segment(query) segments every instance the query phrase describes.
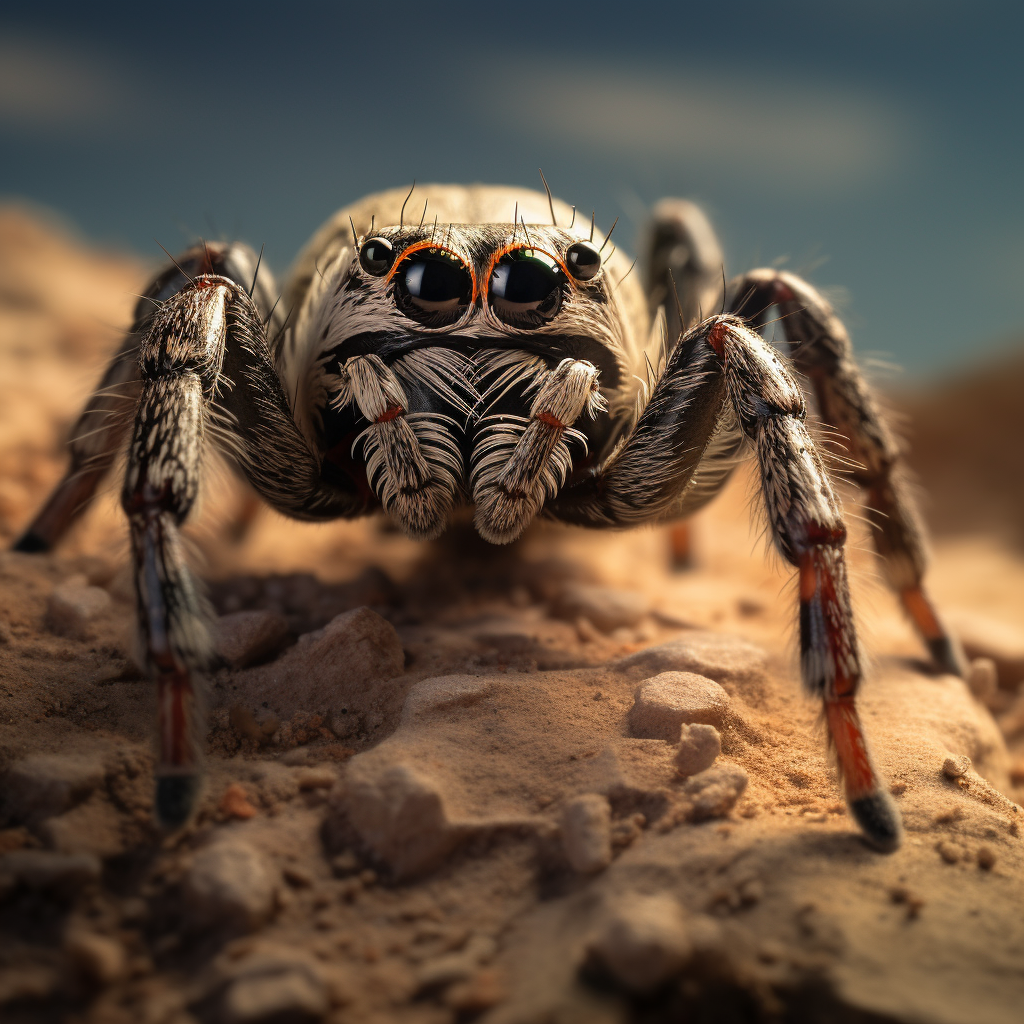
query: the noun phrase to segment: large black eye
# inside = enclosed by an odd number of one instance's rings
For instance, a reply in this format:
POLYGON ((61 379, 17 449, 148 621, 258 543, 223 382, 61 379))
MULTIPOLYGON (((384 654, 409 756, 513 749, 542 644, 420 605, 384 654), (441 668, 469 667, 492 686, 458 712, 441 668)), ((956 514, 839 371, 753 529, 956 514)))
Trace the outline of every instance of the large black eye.
POLYGON ((467 268, 456 255, 440 249, 422 249, 414 252, 399 263, 394 276, 396 305, 406 315, 427 327, 440 327, 459 321, 472 301, 472 278, 467 268))
POLYGON ((524 247, 507 252, 495 265, 489 283, 489 305, 500 319, 511 326, 527 329, 540 326, 555 316, 561 305, 566 276, 556 261, 539 250, 524 247))
POLYGON ((595 277, 601 268, 601 257, 597 248, 588 242, 581 241, 573 244, 566 250, 566 263, 569 273, 578 280, 588 281, 595 277))
POLYGON ((364 271, 372 276, 379 277, 384 276, 390 269, 395 259, 395 255, 392 245, 387 239, 377 237, 366 240, 360 248, 359 255, 360 264, 364 271))

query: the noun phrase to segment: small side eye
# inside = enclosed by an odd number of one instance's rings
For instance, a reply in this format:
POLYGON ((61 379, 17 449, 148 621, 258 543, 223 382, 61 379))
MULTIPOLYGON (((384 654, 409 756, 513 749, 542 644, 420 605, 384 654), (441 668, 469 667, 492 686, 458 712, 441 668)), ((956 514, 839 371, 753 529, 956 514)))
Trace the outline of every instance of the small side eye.
POLYGON ((374 237, 365 241, 359 251, 359 260, 361 268, 368 274, 375 277, 382 277, 390 270, 395 258, 395 253, 391 244, 386 238, 374 237))
POLYGON ((567 249, 565 263, 570 274, 576 279, 582 281, 588 281, 594 278, 601 268, 601 257, 597 248, 587 242, 581 241, 573 244, 567 249))

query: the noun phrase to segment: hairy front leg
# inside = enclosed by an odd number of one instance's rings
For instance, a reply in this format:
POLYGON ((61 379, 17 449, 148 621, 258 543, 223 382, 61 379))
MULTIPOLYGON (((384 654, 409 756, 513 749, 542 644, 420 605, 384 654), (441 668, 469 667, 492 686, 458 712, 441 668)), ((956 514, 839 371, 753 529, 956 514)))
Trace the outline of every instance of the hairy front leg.
POLYGON ((587 526, 630 525, 672 517, 702 504, 720 487, 735 461, 739 445, 753 444, 758 460, 763 498, 776 548, 799 571, 801 674, 805 690, 821 699, 851 812, 870 841, 881 850, 893 850, 901 840, 900 818, 872 763, 854 700, 862 677, 862 659, 851 609, 844 553, 845 531, 841 508, 819 454, 804 423, 805 405, 800 388, 776 351, 734 316, 715 316, 689 331, 673 354, 634 430, 608 461, 587 479, 565 489, 547 508, 558 517, 587 526))
POLYGON ((208 611, 186 563, 180 531, 196 499, 209 429, 215 424, 230 452, 257 492, 277 509, 293 517, 313 519, 357 514, 363 509, 352 492, 323 482, 319 458, 308 446, 292 419, 266 343, 264 321, 245 289, 224 276, 202 275, 165 301, 153 315, 139 346, 140 393, 129 445, 122 503, 129 520, 136 582, 141 659, 157 684, 159 697, 159 751, 156 816, 167 827, 179 826, 190 814, 198 787, 204 730, 197 698, 197 678, 209 665, 211 646, 208 611))
POLYGON ((207 668, 212 646, 207 624, 208 616, 185 561, 179 529, 193 506, 198 491, 207 409, 218 380, 223 359, 230 288, 225 280, 202 278, 195 285, 172 297, 155 315, 140 346, 141 389, 129 449, 121 503, 128 517, 135 574, 141 661, 157 683, 159 728, 156 806, 157 819, 169 828, 182 824, 191 812, 199 782, 202 736, 201 713, 197 707, 194 674, 207 668))

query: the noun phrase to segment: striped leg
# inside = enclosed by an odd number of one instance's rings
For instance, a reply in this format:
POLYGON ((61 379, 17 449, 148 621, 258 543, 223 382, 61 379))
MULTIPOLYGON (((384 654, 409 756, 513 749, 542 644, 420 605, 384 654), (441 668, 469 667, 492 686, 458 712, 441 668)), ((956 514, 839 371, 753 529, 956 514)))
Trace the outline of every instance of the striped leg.
POLYGON ((302 518, 329 518, 361 511, 353 497, 322 483, 319 460, 309 449, 292 420, 265 341, 264 322, 244 288, 225 276, 204 274, 167 298, 151 317, 139 345, 140 392, 129 448, 121 503, 128 517, 136 578, 141 659, 157 682, 159 702, 159 757, 156 803, 157 818, 168 827, 180 826, 190 814, 199 783, 202 718, 197 708, 196 677, 208 664, 211 647, 207 610, 186 563, 179 531, 196 498, 208 428, 215 426, 230 446, 231 454, 259 493, 283 513, 302 518))
POLYGON ((862 674, 861 657, 851 610, 843 548, 846 533, 839 502, 804 423, 805 405, 799 386, 775 350, 734 316, 720 315, 706 320, 682 339, 632 433, 604 466, 587 479, 565 488, 546 508, 559 518, 586 526, 632 525, 676 516, 707 501, 722 484, 745 437, 754 444, 759 464, 763 496, 776 547, 799 572, 801 671, 804 687, 822 700, 850 808, 869 841, 881 850, 895 850, 902 836, 898 813, 872 765, 854 701, 862 674))
POLYGON ((963 676, 966 667, 958 644, 944 627, 922 582, 928 563, 926 532, 909 489, 899 447, 853 357, 848 333, 829 305, 817 291, 795 275, 762 269, 737 279, 730 286, 730 308, 758 329, 766 320, 770 307, 777 307, 796 368, 811 380, 822 420, 843 434, 846 457, 855 464, 850 475, 865 492, 865 513, 872 526, 872 537, 890 586, 899 594, 903 606, 928 647, 937 666, 950 673, 963 676))
POLYGON ((854 700, 862 675, 861 655, 854 627, 843 547, 846 535, 841 508, 819 455, 805 426, 805 403, 798 384, 770 345, 732 316, 714 317, 706 339, 724 364, 729 394, 744 433, 754 443, 761 472, 762 494, 777 549, 799 572, 801 665, 803 682, 808 691, 821 696, 850 811, 870 841, 881 850, 894 850, 902 839, 898 812, 872 764, 854 700))

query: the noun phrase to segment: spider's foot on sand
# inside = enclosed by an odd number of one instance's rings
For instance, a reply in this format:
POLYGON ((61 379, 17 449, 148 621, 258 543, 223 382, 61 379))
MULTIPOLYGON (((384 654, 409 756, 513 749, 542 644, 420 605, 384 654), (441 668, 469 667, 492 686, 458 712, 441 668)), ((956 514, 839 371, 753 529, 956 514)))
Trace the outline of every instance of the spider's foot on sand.
POLYGON ((880 789, 848 801, 851 814, 862 830, 865 840, 875 849, 884 853, 894 852, 902 843, 903 831, 899 812, 891 796, 880 789))
POLYGON ((156 780, 155 801, 155 814, 157 822, 164 830, 173 831, 182 827, 192 815, 198 796, 201 784, 201 776, 196 773, 177 773, 158 776, 156 780))

